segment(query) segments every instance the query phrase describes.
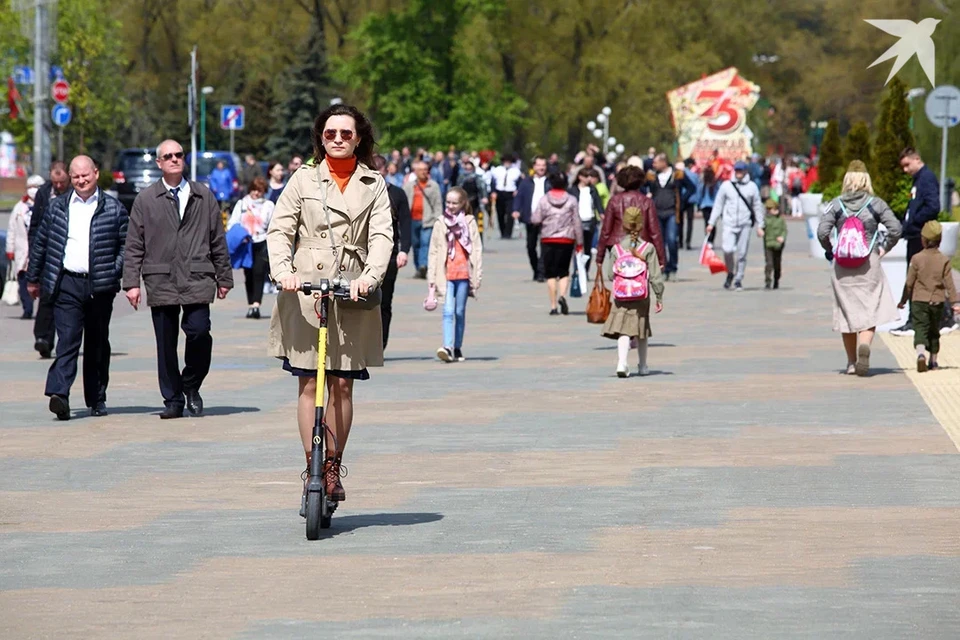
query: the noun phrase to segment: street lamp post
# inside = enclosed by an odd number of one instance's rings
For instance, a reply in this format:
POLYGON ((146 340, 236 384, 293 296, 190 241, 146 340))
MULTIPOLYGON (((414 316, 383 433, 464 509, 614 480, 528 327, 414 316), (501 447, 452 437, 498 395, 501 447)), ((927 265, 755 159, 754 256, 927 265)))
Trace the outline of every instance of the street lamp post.
POLYGON ((603 156, 607 157, 611 149, 616 149, 618 153, 622 153, 623 145, 618 145, 615 137, 610 136, 610 117, 612 110, 609 106, 605 106, 595 118, 595 121, 590 121, 586 124, 588 129, 594 136, 602 141, 603 156))
POLYGON ((204 86, 201 91, 200 112, 200 151, 203 152, 206 150, 206 104, 207 96, 213 93, 214 89, 212 86, 204 86))

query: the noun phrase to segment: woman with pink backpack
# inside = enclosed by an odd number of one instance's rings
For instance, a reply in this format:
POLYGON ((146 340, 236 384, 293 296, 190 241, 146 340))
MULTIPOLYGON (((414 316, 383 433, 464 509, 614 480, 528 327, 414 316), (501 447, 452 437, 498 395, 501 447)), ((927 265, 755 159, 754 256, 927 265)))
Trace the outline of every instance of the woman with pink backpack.
POLYGON ((628 378, 628 357, 632 341, 636 341, 639 358, 638 375, 648 376, 647 357, 648 338, 652 336, 649 320, 651 290, 656 297, 655 312, 661 313, 663 306, 664 279, 655 246, 641 238, 644 218, 642 208, 630 207, 625 210, 622 222, 625 237, 614 246, 610 256, 604 263, 605 276, 612 284, 613 306, 601 332, 604 337, 617 340, 618 350, 618 362, 616 373, 619 378, 628 378))
POLYGON ((841 333, 847 357, 846 374, 864 376, 868 375, 872 341, 875 334, 876 326, 898 320, 899 314, 881 267, 880 258, 896 245, 901 235, 901 224, 887 204, 873 193, 872 182, 863 161, 853 160, 844 177, 841 196, 825 206, 818 228, 818 239, 825 250, 827 259, 833 262, 832 286, 834 294, 833 329, 841 333), (880 224, 886 228, 887 234, 881 245, 880 224))

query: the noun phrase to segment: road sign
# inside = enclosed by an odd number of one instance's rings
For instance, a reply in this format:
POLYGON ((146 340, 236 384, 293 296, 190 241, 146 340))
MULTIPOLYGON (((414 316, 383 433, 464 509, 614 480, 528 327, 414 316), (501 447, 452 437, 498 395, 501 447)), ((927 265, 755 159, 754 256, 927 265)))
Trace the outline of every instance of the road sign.
POLYGON ((61 79, 54 82, 51 87, 51 93, 54 101, 60 104, 64 104, 69 100, 70 90, 70 84, 65 80, 61 79))
POLYGON ((53 106, 51 113, 52 120, 55 126, 64 127, 69 124, 72 118, 72 111, 69 106, 61 104, 57 104, 53 106))
POLYGON ((928 96, 925 103, 925 111, 929 120, 937 127, 952 127, 960 123, 960 89, 951 85, 942 85, 935 88, 928 96))
POLYGON ((221 128, 227 130, 240 130, 244 129, 245 122, 244 113, 244 107, 241 105, 221 105, 220 124, 221 128))
POLYGON ((65 78, 62 66, 51 65, 50 70, 50 81, 52 82, 56 80, 63 79, 65 78))
POLYGON ((22 65, 14 67, 13 76, 15 84, 26 85, 30 85, 34 84, 34 73, 31 67, 25 65, 22 65))

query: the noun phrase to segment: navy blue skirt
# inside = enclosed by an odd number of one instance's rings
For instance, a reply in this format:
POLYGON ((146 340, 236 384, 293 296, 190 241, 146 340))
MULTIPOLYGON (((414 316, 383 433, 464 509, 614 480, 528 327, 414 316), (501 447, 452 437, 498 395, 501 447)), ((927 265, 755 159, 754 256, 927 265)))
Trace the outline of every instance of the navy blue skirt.
MULTIPOLYGON (((365 368, 360 370, 326 370, 326 375, 345 379, 360 380, 369 380, 370 376, 369 371, 365 368)), ((287 358, 283 358, 282 368, 297 377, 317 377, 318 373, 318 369, 305 369, 292 366, 287 358)))

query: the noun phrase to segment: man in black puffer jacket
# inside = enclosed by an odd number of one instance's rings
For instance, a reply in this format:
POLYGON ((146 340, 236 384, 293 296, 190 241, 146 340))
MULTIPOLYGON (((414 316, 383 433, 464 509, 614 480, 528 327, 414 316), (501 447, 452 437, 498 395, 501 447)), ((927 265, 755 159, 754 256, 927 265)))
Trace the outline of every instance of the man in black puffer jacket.
POLYGON ((84 350, 83 373, 84 399, 93 416, 107 415, 105 403, 110 361, 109 326, 115 297, 120 287, 129 214, 118 200, 102 192, 97 185, 99 173, 91 158, 79 155, 72 162, 69 170, 72 189, 52 202, 46 212, 31 250, 27 279, 29 291, 35 299, 41 295, 53 301, 54 323, 58 336, 57 355, 48 373, 45 393, 50 399, 49 409, 61 420, 70 419, 69 392, 77 374, 77 361, 82 341, 84 350))

